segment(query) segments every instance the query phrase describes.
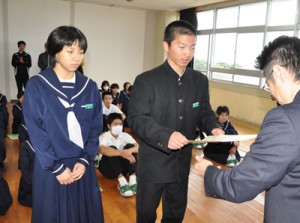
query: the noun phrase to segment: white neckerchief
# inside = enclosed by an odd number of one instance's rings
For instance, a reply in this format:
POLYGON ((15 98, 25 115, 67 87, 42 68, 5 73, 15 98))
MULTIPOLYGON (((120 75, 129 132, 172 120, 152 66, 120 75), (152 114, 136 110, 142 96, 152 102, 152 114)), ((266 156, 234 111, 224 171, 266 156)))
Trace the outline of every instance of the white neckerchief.
POLYGON ((73 106, 74 108, 75 103, 71 104, 64 100, 59 97, 58 98, 62 104, 68 111, 67 118, 67 122, 69 137, 70 141, 71 141, 83 149, 84 148, 83 143, 81 128, 79 123, 73 111, 73 106))
MULTIPOLYGON (((75 115, 73 111, 73 106, 74 108, 75 103, 71 104, 71 105, 66 101, 58 97, 58 98, 63 105, 68 111, 67 118, 67 122, 69 137, 70 141, 74 142, 77 145, 83 149, 84 149, 83 141, 82 137, 81 128, 75 115)), ((40 77, 50 86, 50 87, 60 94, 66 98, 67 98, 67 96, 55 87, 43 76, 39 74, 36 75, 40 77)), ((75 95, 71 98, 71 100, 75 99, 77 97, 84 91, 87 86, 90 79, 88 78, 85 84, 81 90, 75 95)), ((75 75, 73 76, 74 80, 75 80, 75 75)))

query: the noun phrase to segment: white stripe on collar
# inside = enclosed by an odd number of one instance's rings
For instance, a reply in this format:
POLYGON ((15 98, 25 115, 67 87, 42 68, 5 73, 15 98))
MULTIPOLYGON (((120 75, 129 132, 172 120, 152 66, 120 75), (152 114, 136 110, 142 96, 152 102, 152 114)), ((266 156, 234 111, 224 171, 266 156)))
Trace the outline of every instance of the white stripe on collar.
POLYGON ((35 151, 31 144, 27 139, 26 142, 34 153, 35 153, 35 151))
POLYGON ((53 86, 46 78, 39 74, 36 75, 39 76, 45 80, 47 84, 51 87, 56 91, 62 95, 66 98, 68 98, 66 95, 53 86))
MULTIPOLYGON (((49 86, 50 86, 56 91, 62 95, 66 98, 68 98, 66 95, 52 85, 46 78, 39 74, 36 75, 39 76, 44 79, 49 86)), ((88 78, 84 86, 76 95, 71 98, 71 100, 75 99, 77 97, 83 92, 87 85, 90 79, 88 78)))
POLYGON ((77 97, 83 92, 87 85, 90 79, 88 78, 84 86, 76 95, 71 98, 71 100, 75 99, 77 97))
POLYGON ((20 124, 24 127, 24 129, 28 130, 26 126, 24 124, 20 124))
POLYGON ((16 104, 15 105, 21 112, 22 110, 23 109, 16 104))

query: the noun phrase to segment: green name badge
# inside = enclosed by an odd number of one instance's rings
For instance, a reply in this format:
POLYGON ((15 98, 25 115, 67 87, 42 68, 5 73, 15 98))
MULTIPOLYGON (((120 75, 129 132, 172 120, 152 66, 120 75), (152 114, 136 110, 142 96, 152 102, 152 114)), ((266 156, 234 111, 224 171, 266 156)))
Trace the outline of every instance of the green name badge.
POLYGON ((196 103, 193 103, 192 107, 194 108, 199 107, 199 102, 194 102, 196 103))
POLYGON ((84 107, 87 109, 93 109, 93 104, 86 104, 84 107))

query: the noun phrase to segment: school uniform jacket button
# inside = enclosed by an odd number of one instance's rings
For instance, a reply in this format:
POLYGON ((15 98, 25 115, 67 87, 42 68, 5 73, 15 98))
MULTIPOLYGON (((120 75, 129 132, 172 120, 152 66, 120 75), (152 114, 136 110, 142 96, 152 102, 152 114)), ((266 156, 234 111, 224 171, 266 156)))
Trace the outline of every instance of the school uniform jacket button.
POLYGON ((184 100, 183 99, 179 99, 178 101, 179 103, 183 103, 184 100))
POLYGON ((182 120, 183 118, 183 116, 179 116, 179 120, 182 120))

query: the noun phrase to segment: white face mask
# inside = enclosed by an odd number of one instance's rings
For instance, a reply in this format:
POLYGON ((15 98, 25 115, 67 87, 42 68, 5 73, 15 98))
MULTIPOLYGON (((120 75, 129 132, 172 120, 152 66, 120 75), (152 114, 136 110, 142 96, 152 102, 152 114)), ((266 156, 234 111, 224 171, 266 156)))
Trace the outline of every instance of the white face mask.
POLYGON ((106 91, 109 90, 109 86, 105 86, 102 88, 106 91))
POLYGON ((117 135, 117 136, 122 132, 123 128, 123 126, 121 125, 116 125, 118 126, 114 126, 111 128, 111 132, 113 135, 117 135))

